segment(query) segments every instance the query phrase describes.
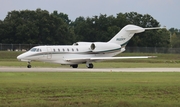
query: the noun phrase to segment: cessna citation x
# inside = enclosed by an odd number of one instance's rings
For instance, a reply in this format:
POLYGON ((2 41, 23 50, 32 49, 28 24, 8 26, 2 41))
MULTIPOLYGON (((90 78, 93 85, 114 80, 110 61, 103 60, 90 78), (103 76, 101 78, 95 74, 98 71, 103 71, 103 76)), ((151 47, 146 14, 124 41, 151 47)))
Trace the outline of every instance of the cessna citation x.
POLYGON ((31 66, 30 62, 33 61, 38 61, 54 63, 58 63, 64 65, 69 65, 74 68, 78 68, 78 64, 86 64, 87 68, 93 68, 93 66, 92 62, 96 62, 105 60, 122 59, 144 58, 151 58, 154 56, 148 56, 120 57, 112 57, 114 56, 125 51, 125 47, 130 39, 132 38, 135 33, 140 33, 150 29, 158 29, 161 27, 149 28, 144 28, 134 25, 127 25, 121 29, 110 41, 106 42, 79 42, 75 43, 72 45, 58 45, 42 46, 38 46, 34 47, 28 51, 18 56, 17 57, 18 60, 28 62, 27 68, 31 68, 31 66))

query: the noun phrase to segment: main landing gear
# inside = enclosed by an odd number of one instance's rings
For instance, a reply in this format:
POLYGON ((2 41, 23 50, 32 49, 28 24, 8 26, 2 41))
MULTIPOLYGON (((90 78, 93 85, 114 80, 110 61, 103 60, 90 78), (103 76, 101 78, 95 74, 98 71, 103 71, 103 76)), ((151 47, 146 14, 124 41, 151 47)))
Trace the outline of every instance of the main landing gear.
POLYGON ((70 67, 74 68, 78 68, 78 64, 74 64, 76 65, 70 65, 70 67))
MULTIPOLYGON (((92 63, 88 63, 86 64, 87 68, 93 68, 93 64, 92 63)), ((73 64, 75 65, 70 65, 70 67, 74 68, 78 68, 78 64, 73 64)))
POLYGON ((31 65, 29 61, 27 67, 27 68, 31 68, 31 65))

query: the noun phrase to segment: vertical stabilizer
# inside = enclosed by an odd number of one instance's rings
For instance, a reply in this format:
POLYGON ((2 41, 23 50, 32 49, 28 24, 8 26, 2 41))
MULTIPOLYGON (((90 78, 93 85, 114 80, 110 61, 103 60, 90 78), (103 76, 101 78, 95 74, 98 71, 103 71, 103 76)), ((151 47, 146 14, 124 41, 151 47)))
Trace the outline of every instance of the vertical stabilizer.
POLYGON ((134 25, 127 25, 121 29, 110 41, 107 42, 110 43, 114 43, 118 44, 122 46, 126 46, 126 45, 131 38, 132 38, 135 33, 140 33, 145 31, 145 29, 141 27, 134 25))

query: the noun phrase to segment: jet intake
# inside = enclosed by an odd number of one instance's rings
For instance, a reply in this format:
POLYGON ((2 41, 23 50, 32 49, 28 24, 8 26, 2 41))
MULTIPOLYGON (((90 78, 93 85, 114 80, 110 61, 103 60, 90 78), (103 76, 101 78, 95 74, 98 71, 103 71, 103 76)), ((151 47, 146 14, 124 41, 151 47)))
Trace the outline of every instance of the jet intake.
POLYGON ((94 50, 96 47, 94 43, 92 43, 90 47, 91 50, 94 50))

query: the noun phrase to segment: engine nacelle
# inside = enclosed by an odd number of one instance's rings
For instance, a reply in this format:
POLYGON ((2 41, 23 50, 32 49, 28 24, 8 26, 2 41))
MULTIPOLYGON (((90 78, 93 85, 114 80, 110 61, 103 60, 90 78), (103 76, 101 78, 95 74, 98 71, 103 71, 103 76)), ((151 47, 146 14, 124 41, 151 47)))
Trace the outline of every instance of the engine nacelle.
POLYGON ((95 43, 91 43, 90 48, 91 51, 94 52, 106 52, 116 50, 120 50, 121 46, 117 44, 112 43, 100 42, 93 42, 95 43))
POLYGON ((72 45, 77 46, 87 46, 85 47, 89 48, 90 51, 95 52, 103 52, 114 51, 118 50, 122 52, 126 50, 124 49, 125 48, 121 49, 121 46, 117 44, 113 43, 101 42, 93 42, 95 43, 89 42, 77 42, 72 45))

